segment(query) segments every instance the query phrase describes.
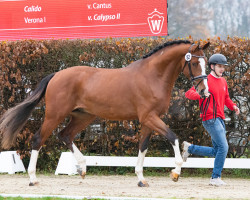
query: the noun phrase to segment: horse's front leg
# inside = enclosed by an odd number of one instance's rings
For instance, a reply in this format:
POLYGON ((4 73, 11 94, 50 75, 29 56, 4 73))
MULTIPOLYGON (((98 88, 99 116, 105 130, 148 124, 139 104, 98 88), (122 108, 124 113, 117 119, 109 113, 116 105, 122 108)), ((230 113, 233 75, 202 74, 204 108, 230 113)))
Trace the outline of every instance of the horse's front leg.
POLYGON ((151 130, 148 128, 144 126, 142 126, 141 131, 141 138, 139 144, 139 152, 138 157, 137 164, 135 168, 135 172, 138 178, 138 186, 141 187, 147 187, 149 186, 145 179, 143 175, 143 165, 145 156, 147 152, 148 145, 151 133, 151 130))
POLYGON ((136 167, 135 168, 135 172, 138 178, 138 186, 141 187, 147 187, 149 186, 145 179, 143 175, 143 166, 144 160, 147 150, 148 149, 144 150, 142 153, 140 149, 139 151, 138 158, 136 167))
POLYGON ((180 176, 182 164, 183 164, 183 160, 180 153, 179 142, 178 138, 177 137, 173 131, 166 126, 166 125, 158 116, 154 115, 148 115, 148 118, 144 120, 146 121, 144 123, 150 128, 159 133, 163 136, 170 142, 173 147, 175 155, 175 160, 176 168, 172 170, 170 175, 173 181, 178 181, 179 176, 180 176))

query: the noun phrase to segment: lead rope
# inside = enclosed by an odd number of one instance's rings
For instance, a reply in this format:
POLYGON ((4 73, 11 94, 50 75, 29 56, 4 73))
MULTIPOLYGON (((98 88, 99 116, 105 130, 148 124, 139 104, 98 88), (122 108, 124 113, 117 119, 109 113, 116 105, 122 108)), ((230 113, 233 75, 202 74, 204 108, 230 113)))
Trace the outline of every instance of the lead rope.
POLYGON ((211 92, 210 94, 211 94, 208 98, 204 98, 201 104, 200 109, 201 116, 202 120, 204 119, 207 113, 207 111, 212 97, 213 103, 213 121, 214 119, 213 123, 215 122, 217 115, 217 104, 215 100, 214 96, 211 92), (204 104, 205 102, 205 106, 204 104))

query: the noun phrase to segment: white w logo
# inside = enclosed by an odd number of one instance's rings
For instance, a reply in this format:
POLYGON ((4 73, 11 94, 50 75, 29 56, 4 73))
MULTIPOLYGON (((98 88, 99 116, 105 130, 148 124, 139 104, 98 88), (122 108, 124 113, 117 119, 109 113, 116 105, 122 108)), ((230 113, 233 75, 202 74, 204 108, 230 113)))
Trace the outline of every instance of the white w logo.
POLYGON ((156 31, 154 30, 159 31, 160 29, 161 21, 163 20, 151 20, 151 23, 153 31, 156 31))
POLYGON ((153 16, 149 17, 148 18, 148 22, 150 29, 153 34, 159 34, 161 31, 163 26, 164 18, 165 17, 158 15, 160 14, 154 14, 153 16))

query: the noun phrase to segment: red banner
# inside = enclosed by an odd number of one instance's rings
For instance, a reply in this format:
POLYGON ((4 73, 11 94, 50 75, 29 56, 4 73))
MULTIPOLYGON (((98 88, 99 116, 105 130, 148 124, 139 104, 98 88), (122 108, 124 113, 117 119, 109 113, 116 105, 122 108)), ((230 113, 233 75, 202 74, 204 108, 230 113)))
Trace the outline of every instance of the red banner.
POLYGON ((92 0, 7 0, 0 0, 0 40, 35 39, 54 39, 92 38, 115 37, 152 36, 167 36, 167 0, 92 0))

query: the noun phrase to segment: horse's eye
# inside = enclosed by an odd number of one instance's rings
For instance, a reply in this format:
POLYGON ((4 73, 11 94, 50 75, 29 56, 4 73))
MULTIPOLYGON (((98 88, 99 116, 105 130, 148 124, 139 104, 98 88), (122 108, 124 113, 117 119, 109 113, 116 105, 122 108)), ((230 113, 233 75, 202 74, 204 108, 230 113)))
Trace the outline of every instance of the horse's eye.
POLYGON ((197 63, 192 63, 193 67, 197 67, 197 63))

